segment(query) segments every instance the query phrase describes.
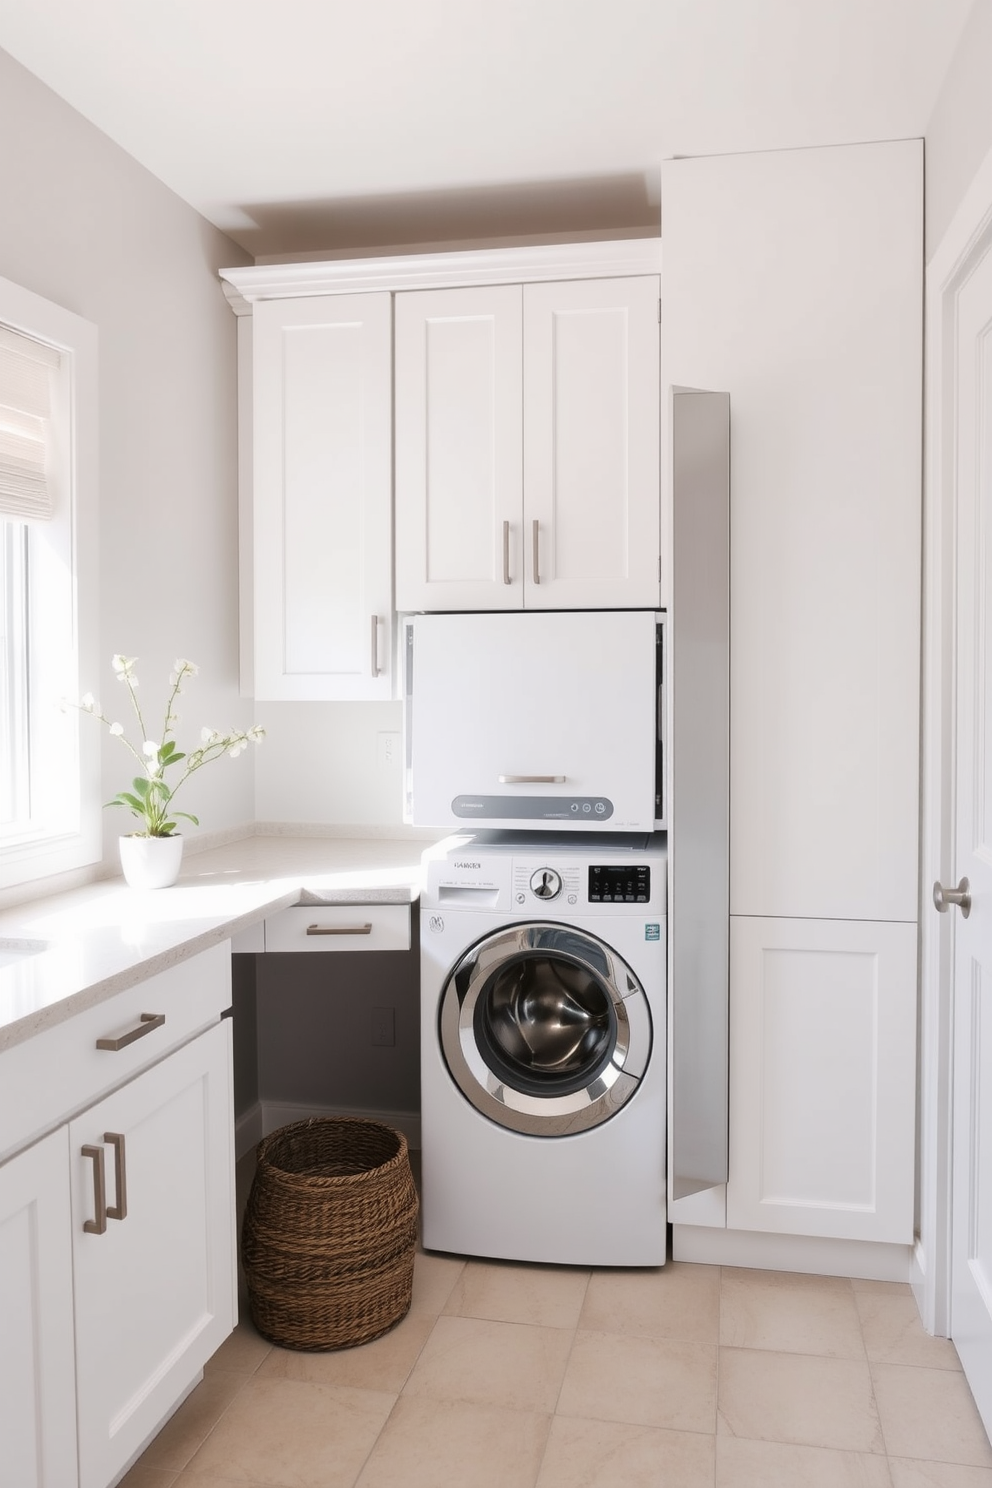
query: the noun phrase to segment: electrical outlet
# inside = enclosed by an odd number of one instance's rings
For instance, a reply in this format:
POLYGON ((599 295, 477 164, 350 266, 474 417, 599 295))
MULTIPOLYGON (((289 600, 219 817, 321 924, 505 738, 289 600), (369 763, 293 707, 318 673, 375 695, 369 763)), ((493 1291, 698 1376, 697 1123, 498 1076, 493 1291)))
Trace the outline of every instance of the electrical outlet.
POLYGON ((388 1047, 395 1046, 395 1010, 390 1007, 371 1008, 371 1046, 388 1047))
POLYGON ((380 731, 377 735, 377 761, 380 768, 391 769, 399 765, 400 755, 400 732, 388 731, 380 731))

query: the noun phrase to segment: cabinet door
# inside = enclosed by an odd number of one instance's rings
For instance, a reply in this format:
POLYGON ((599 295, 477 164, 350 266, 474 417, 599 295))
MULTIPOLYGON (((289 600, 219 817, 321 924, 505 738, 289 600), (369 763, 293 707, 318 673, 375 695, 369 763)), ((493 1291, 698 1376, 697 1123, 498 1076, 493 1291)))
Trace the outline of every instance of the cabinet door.
POLYGON ((105 1488, 163 1419, 234 1325, 236 1312, 231 1054, 231 1022, 225 1019, 70 1123, 73 1265, 75 1289, 80 1488, 105 1488), (108 1215, 125 1200, 124 1218, 108 1217, 103 1233, 86 1232, 85 1223, 97 1219, 94 1176, 98 1159, 83 1154, 84 1145, 104 1155, 108 1215), (121 1149, 122 1163, 115 1161, 115 1140, 121 1149))
POLYGON ((726 1219, 730 1228, 909 1244, 913 1241, 916 1036, 916 925, 905 923, 789 920, 731 917, 730 1170, 726 1219))
POLYGON ((72 1272, 69 1203, 67 1130, 65 1126, 0 1167, 0 1469, 0 1488, 66 1488, 76 1482, 75 1398, 72 1310, 72 1272))
POLYGON ((524 287, 524 473, 526 546, 525 605, 531 608, 655 607, 659 601, 660 522, 659 277, 644 277, 528 285, 524 287))
POLYGON ((391 696, 391 297, 384 293, 261 302, 254 310, 253 397, 254 455, 254 692, 264 700, 371 699, 391 696))
POLYGON ((396 606, 399 611, 521 608, 526 551, 522 517, 521 424, 521 290, 519 285, 403 293, 396 295, 396 606))

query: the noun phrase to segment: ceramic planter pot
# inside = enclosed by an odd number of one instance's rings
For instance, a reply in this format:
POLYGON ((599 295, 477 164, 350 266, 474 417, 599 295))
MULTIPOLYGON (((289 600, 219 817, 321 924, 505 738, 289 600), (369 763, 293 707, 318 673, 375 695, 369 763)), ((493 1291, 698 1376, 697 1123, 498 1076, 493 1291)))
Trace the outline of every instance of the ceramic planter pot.
POLYGON ((167 837, 149 837, 138 835, 120 836, 119 841, 120 860, 125 879, 130 886, 139 889, 155 889, 171 886, 176 880, 180 871, 184 841, 180 834, 167 837))

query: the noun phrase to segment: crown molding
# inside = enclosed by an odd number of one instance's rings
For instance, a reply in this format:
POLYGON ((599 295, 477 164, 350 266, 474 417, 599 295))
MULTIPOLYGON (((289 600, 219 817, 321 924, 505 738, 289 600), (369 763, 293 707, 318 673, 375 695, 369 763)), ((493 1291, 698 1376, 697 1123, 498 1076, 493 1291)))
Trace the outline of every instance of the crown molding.
POLYGON ((511 283, 623 277, 661 272, 661 237, 650 238, 474 250, 310 262, 255 265, 220 270, 224 291, 236 315, 250 315, 254 304, 264 300, 376 291, 398 291, 511 283))

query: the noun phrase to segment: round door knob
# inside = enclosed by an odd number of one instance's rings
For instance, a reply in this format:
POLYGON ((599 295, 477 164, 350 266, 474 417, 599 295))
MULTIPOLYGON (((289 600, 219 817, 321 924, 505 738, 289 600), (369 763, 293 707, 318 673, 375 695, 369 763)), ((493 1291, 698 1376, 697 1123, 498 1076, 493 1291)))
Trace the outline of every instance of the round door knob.
POLYGON ((949 888, 942 885, 939 881, 935 881, 933 887, 933 901, 938 912, 946 913, 950 907, 955 906, 960 907, 963 918, 968 918, 972 904, 969 879, 963 876, 956 888, 949 888))

